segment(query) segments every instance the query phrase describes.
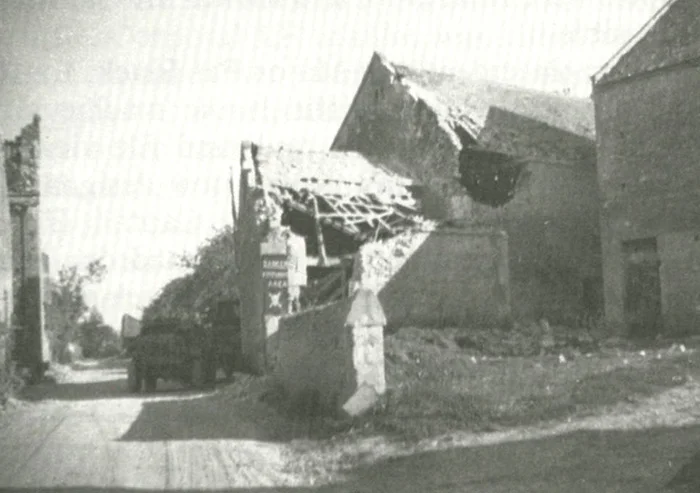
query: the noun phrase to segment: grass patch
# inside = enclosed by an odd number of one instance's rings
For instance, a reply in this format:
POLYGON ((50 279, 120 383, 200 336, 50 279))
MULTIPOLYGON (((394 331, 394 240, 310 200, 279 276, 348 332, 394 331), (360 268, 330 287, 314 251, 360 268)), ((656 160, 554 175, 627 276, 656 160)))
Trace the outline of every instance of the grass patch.
POLYGON ((697 352, 657 346, 651 349, 609 348, 584 355, 570 352, 563 362, 557 355, 486 358, 455 343, 456 333, 407 329, 388 336, 385 343, 388 391, 381 403, 372 413, 352 423, 352 431, 393 434, 405 438, 420 438, 456 430, 483 431, 533 424, 589 414, 615 404, 635 401, 683 384, 691 377, 700 377, 700 357, 697 352))

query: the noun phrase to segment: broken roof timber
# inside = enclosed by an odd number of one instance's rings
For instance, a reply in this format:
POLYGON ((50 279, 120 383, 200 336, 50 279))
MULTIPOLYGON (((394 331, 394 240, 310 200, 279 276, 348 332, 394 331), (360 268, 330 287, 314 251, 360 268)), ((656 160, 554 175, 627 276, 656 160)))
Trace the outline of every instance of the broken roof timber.
POLYGON ((266 190, 270 198, 280 205, 299 211, 360 241, 364 241, 371 235, 392 236, 419 223, 418 203, 408 187, 413 183, 372 163, 358 153, 329 151, 302 151, 279 148, 261 147, 251 143, 243 143, 251 149, 250 153, 241 152, 255 169, 257 185, 266 190))

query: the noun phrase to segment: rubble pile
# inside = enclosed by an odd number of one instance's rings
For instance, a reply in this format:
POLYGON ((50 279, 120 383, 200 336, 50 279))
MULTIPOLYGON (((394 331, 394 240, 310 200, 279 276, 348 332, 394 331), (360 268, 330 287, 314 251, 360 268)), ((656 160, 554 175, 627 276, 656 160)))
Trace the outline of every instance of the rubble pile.
POLYGON ((558 326, 553 327, 545 322, 521 327, 517 326, 511 330, 493 329, 472 330, 455 335, 455 341, 462 350, 470 350, 482 355, 503 357, 512 356, 530 356, 542 354, 550 354, 575 353, 584 354, 593 352, 599 349, 600 343, 587 331, 558 326))

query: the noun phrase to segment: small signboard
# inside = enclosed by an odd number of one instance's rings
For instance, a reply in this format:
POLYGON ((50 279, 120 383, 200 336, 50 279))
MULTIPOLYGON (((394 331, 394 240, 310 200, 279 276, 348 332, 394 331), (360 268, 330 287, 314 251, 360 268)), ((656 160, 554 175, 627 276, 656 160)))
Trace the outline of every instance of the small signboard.
POLYGON ((264 306, 264 313, 267 315, 281 315, 289 312, 288 287, 289 268, 287 255, 283 254, 267 254, 262 256, 262 275, 265 299, 264 306))

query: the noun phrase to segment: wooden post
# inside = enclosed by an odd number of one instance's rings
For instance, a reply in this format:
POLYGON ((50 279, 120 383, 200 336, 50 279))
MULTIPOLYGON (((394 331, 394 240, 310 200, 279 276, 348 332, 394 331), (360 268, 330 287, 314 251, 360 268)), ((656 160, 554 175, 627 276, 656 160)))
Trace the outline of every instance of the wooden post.
POLYGON ((325 245, 323 237, 322 226, 320 221, 318 205, 317 199, 314 195, 313 200, 313 204, 315 227, 319 253, 320 263, 323 266, 327 265, 327 258, 325 249, 325 245))
POLYGON ((236 197, 234 188, 233 171, 231 171, 231 175, 229 179, 231 202, 232 217, 233 223, 232 225, 234 230, 236 229, 237 216, 236 203, 236 197))

